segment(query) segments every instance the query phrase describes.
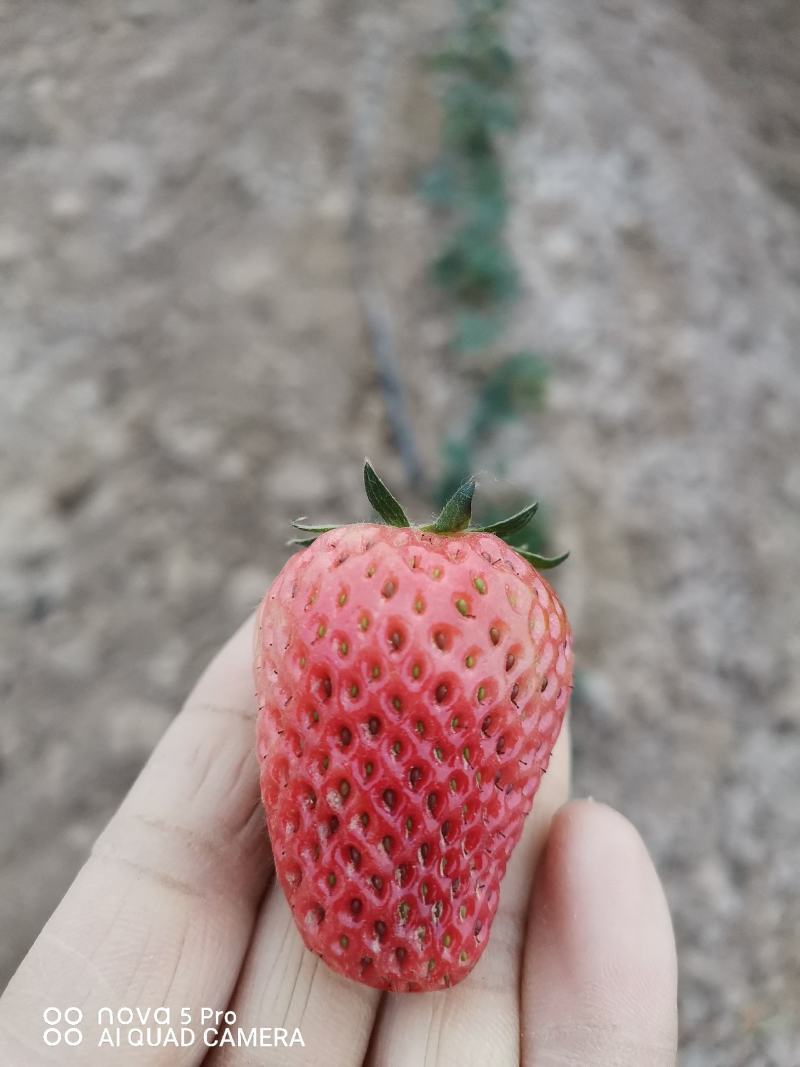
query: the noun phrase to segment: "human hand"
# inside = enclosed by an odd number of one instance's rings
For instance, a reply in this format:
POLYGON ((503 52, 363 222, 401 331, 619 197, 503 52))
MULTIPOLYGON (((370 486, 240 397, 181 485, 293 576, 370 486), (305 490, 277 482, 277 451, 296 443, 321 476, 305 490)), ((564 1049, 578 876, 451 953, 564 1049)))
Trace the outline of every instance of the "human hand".
POLYGON ((660 882, 638 833, 619 813, 592 801, 569 802, 569 738, 562 734, 505 877, 489 944, 470 976, 448 992, 388 995, 341 978, 305 949, 273 871, 258 787, 251 660, 253 619, 249 620, 222 650, 198 683, 0 999, 0 1062, 18 1067, 53 1064, 237 1067, 245 1065, 420 1067, 527 1064, 531 1067, 673 1067, 676 1053, 676 960, 670 919, 660 882), (167 1010, 177 1031, 188 1016, 193 1042, 181 1048, 162 1042, 157 1048, 105 1045, 97 1011, 109 1008, 116 1021, 122 1008, 167 1010), (50 1008, 80 1007, 82 1042, 76 1047, 45 1045, 43 1012, 50 1008), (208 1046, 226 1032, 212 1012, 234 1011, 231 1034, 268 1026, 272 1047, 208 1046), (304 1044, 282 1045, 276 1028, 299 1029, 304 1044))

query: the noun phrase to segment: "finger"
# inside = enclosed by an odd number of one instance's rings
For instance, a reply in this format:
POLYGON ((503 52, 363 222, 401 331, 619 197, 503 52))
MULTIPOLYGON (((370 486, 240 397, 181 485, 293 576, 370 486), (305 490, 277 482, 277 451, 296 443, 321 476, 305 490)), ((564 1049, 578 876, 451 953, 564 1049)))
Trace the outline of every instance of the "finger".
POLYGON ((537 875, 526 944, 522 997, 523 1031, 523 1061, 531 1067, 642 1067, 674 1067, 676 1052, 676 997, 677 971, 674 938, 663 889, 644 844, 633 826, 614 810, 589 800, 568 804, 554 820, 537 875))
MULTIPOLYGON (((0 1062, 33 1064, 61 1062, 64 1049, 44 1047, 42 1012, 47 1006, 81 1008, 84 1013, 81 1064, 108 1064, 108 1046, 97 1047, 101 1032, 94 1024, 99 1008, 166 1006, 178 1024, 180 1009, 187 1007, 196 1022, 200 1007, 224 1007, 233 989, 270 868, 270 855, 260 805, 254 735, 255 702, 252 679, 252 618, 219 653, 172 724, 111 822, 101 835, 85 865, 18 970, 0 1005, 0 1062)), ((206 1050, 196 1042, 192 1048, 114 1049, 115 1063, 160 1064, 194 1064, 206 1050)))
POLYGON ((380 997, 379 991, 346 979, 331 970, 314 954, 305 948, 282 890, 275 881, 265 900, 231 1007, 236 1016, 236 1025, 246 1031, 262 1025, 286 1029, 286 1043, 256 1050, 242 1045, 222 1047, 209 1061, 209 1067, 304 1067, 325 1064, 331 1067, 353 1067, 362 1063, 380 997), (302 1037, 302 1044, 290 1044, 296 1030, 302 1037))
POLYGON ((537 860, 554 813, 568 797, 570 774, 569 736, 565 727, 554 750, 550 764, 501 885, 500 902, 487 947, 473 971, 452 990, 424 995, 386 994, 370 1049, 369 1062, 375 1067, 466 1067, 490 1063, 499 1067, 519 1063, 519 990, 521 955, 528 900, 537 860))

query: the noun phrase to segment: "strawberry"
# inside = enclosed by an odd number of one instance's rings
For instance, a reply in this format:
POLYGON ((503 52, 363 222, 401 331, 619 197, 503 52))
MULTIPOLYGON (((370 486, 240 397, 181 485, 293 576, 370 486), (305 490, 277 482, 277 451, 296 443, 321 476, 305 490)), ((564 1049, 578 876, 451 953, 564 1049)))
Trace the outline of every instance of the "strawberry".
POLYGON ((371 986, 391 991, 426 991, 454 985, 471 970, 487 944, 502 879, 563 721, 572 685, 571 631, 560 601, 537 570, 556 563, 503 543, 532 518, 536 504, 503 522, 482 528, 469 525, 474 481, 462 487, 430 526, 414 526, 367 462, 364 476, 368 497, 384 522, 334 528, 299 525, 308 546, 287 562, 263 600, 257 621, 255 670, 259 710, 257 742, 262 794, 277 873, 305 944, 337 972, 371 986))

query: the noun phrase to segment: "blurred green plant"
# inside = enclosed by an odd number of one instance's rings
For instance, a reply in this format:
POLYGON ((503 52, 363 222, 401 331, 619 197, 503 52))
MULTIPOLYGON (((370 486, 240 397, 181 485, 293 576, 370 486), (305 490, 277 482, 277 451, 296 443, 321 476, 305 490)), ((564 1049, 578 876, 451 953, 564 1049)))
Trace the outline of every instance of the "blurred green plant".
POLYGON ((444 471, 441 491, 445 497, 474 469, 476 449, 486 442, 490 434, 502 424, 525 415, 542 405, 547 375, 547 367, 534 353, 524 351, 500 358, 488 371, 480 373, 476 385, 476 394, 469 416, 457 433, 450 436, 444 442, 444 471))
POLYGON ((466 360, 464 368, 475 383, 475 400, 464 422, 443 444, 443 472, 437 495, 444 501, 478 465, 476 453, 502 423, 528 415, 543 404, 548 366, 534 351, 503 353, 499 341, 509 322, 512 305, 520 293, 520 276, 506 237, 509 201, 500 140, 517 128, 519 113, 515 62, 506 44, 503 19, 509 0, 458 0, 458 18, 429 62, 442 81, 441 156, 420 180, 420 193, 446 225, 443 247, 432 263, 432 277, 452 308, 451 349, 466 360))

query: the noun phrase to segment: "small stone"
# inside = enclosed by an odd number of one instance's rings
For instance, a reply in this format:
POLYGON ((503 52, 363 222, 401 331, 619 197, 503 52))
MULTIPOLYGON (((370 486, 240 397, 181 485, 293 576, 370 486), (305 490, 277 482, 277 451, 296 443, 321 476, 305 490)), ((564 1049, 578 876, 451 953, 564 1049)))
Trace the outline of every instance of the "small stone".
POLYGON ((276 266, 271 256, 264 249, 244 251, 232 258, 224 260, 217 264, 215 275, 218 286, 224 293, 236 297, 265 297, 271 288, 277 275, 276 266))
POLYGON ((50 202, 50 215, 54 222, 66 227, 74 225, 83 219, 87 213, 87 204, 84 198, 75 190, 66 189, 56 192, 50 202))
POLYGON ((29 247, 29 242, 26 236, 20 231, 10 226, 3 226, 0 230, 0 267, 12 266, 25 257, 29 247))

